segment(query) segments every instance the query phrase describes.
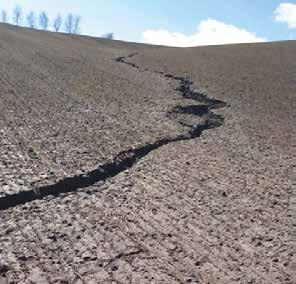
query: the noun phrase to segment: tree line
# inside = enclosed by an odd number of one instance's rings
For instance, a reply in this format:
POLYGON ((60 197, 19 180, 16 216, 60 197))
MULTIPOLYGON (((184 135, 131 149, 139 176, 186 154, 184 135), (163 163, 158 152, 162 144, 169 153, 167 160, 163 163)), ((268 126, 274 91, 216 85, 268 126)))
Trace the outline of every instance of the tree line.
MULTIPOLYGON (((81 16, 70 13, 63 19, 59 13, 51 22, 47 13, 43 11, 39 13, 35 13, 34 11, 30 11, 27 15, 24 15, 22 8, 20 6, 16 6, 13 11, 11 23, 20 26, 24 25, 33 28, 37 28, 47 30, 51 27, 56 32, 64 31, 71 34, 79 34, 80 32, 81 16)), ((1 10, 1 22, 5 23, 9 23, 9 19, 8 14, 6 10, 1 10)))

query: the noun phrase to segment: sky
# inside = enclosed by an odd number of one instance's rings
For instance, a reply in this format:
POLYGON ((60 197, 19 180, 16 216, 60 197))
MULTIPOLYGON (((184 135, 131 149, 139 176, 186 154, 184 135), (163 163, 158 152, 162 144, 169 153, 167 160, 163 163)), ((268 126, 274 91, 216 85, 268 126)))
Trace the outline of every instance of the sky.
POLYGON ((167 0, 0 0, 0 10, 5 9, 8 13, 9 19, 11 23, 13 10, 16 5, 21 6, 25 15, 32 10, 37 13, 46 10, 52 20, 59 13, 64 17, 70 12, 81 16, 81 33, 86 35, 97 36, 110 32, 114 33, 115 39, 136 42, 141 42, 174 46, 192 46, 249 42, 256 42, 286 40, 296 39, 296 1, 260 0, 167 0))

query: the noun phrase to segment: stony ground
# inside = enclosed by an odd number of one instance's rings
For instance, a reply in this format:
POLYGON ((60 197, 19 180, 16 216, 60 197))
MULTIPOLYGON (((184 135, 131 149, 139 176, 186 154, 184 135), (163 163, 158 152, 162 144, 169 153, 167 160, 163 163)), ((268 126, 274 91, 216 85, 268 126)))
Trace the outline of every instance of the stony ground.
POLYGON ((295 128, 296 42, 183 49, 153 47, 20 29, 1 25, 0 34, 0 138, 0 208, 0 283, 120 283, 296 283, 296 259, 295 128), (188 87, 186 76, 194 83, 188 87), (42 189, 49 193, 42 196, 42 189))

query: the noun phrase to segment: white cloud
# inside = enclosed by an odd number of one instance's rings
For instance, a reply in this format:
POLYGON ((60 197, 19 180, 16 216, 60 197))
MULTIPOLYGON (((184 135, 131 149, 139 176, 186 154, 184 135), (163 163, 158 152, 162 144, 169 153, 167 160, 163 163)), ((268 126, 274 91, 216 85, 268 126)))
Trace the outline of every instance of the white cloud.
POLYGON ((296 28, 296 4, 288 3, 281 3, 276 9, 274 13, 275 13, 275 20, 278 22, 280 22, 288 24, 288 27, 292 29, 295 28, 296 28))
POLYGON ((143 39, 145 43, 162 45, 182 47, 188 47, 206 45, 228 44, 237 43, 264 42, 267 39, 258 37, 254 34, 246 30, 237 27, 233 25, 226 24, 222 22, 213 19, 209 19, 203 21, 199 24, 197 33, 188 36, 181 33, 172 33, 166 30, 148 30, 144 31, 143 35, 143 39))

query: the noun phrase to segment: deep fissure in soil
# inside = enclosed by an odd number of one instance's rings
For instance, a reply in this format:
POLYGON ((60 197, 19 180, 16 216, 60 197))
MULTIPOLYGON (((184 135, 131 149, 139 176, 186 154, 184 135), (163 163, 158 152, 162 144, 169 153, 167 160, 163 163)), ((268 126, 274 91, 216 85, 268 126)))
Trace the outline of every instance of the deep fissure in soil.
MULTIPOLYGON (((89 172, 88 173, 65 178, 52 185, 42 186, 29 191, 25 191, 10 195, 0 198, 0 210, 4 210, 36 200, 40 200, 50 196, 57 197, 63 194, 77 191, 81 189, 89 187, 100 181, 104 181, 115 176, 124 171, 132 167, 141 159, 153 151, 161 147, 170 143, 194 139, 200 137, 203 131, 221 126, 224 122, 224 116, 213 113, 211 110, 225 107, 226 103, 220 100, 212 99, 205 94, 192 90, 193 82, 185 77, 175 76, 171 74, 164 74, 163 72, 153 71, 153 72, 172 80, 178 81, 179 84, 177 90, 183 98, 193 100, 200 104, 195 105, 191 105, 183 107, 177 106, 169 112, 179 114, 177 113, 195 115, 202 118, 203 122, 191 125, 186 125, 180 121, 180 123, 188 128, 188 132, 184 134, 180 134, 174 137, 169 138, 165 138, 158 140, 153 143, 149 143, 138 148, 121 152, 110 162, 108 162, 89 172)), ((125 57, 120 57, 114 60, 119 63, 126 64, 137 69, 141 68, 136 64, 126 61, 126 58, 130 58, 138 54, 134 53, 125 57)))

